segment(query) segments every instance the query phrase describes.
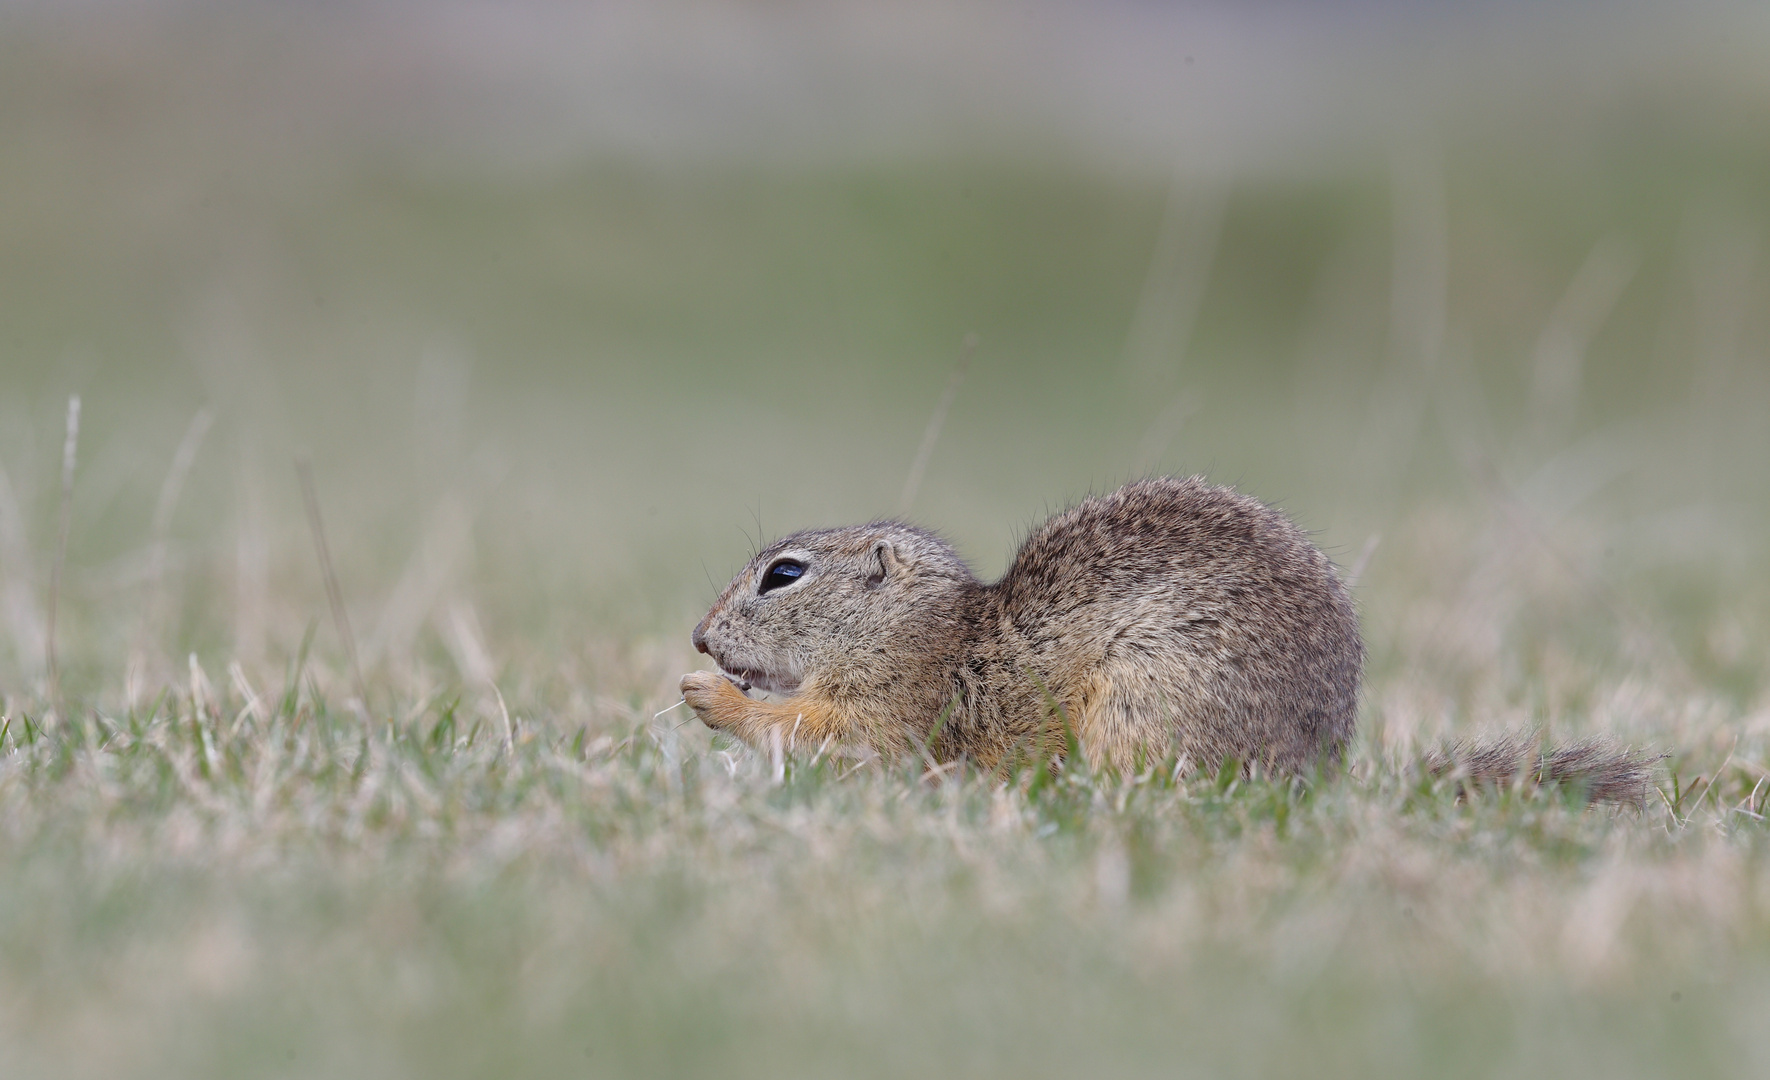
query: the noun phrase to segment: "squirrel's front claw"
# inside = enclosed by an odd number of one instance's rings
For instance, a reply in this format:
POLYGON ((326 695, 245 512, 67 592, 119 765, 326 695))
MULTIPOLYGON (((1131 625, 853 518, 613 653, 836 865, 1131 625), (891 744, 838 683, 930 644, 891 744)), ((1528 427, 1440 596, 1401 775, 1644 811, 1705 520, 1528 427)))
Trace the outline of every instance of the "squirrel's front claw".
POLYGON ((683 698, 700 719, 710 727, 721 727, 725 718, 724 711, 737 701, 748 700, 738 686, 720 671, 696 671, 683 676, 679 687, 683 698))

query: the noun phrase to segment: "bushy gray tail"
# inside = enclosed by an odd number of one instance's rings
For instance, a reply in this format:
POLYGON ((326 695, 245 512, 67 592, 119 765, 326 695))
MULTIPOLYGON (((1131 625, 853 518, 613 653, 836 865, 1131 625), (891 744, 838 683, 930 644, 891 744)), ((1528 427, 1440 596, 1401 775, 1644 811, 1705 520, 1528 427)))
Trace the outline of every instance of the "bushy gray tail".
POLYGON ((1652 789, 1653 766, 1668 755, 1642 752, 1601 737, 1588 738, 1560 746, 1546 746, 1535 736, 1521 733, 1482 741, 1460 740, 1428 756, 1427 769, 1434 775, 1451 777, 1466 786, 1559 785, 1583 792, 1588 802, 1606 802, 1641 807, 1652 789))

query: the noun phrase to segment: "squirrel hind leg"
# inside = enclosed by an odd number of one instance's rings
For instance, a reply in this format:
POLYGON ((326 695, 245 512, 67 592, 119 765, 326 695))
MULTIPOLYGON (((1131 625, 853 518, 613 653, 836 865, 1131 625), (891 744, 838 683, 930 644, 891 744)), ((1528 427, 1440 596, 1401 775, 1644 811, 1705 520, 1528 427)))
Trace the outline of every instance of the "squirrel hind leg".
POLYGON ((1349 726, 1296 716, 1280 702, 1241 702, 1194 668, 1171 665, 1157 673, 1146 661, 1107 662, 1087 685, 1078 712, 1076 732, 1092 768, 1107 766, 1127 775, 1154 761, 1184 756, 1194 767, 1215 771, 1229 758, 1238 762, 1244 772, 1285 775, 1307 773, 1336 764, 1349 726))
POLYGON ((1198 724, 1188 719, 1182 696, 1153 676, 1144 665, 1107 663, 1084 688, 1074 720, 1075 733, 1091 769, 1111 769, 1127 776, 1150 763, 1183 753, 1194 762, 1220 759, 1229 751, 1198 724))

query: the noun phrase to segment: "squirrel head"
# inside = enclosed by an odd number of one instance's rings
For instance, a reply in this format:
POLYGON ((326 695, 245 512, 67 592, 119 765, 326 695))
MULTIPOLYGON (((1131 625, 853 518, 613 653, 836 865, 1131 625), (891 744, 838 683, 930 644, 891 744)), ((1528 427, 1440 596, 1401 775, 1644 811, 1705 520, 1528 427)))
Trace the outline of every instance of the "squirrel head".
POLYGON ((809 677, 842 682, 845 674, 878 670, 878 663, 865 664, 866 656, 904 648, 919 649, 941 639, 934 629, 954 616, 955 600, 977 581, 950 545, 930 532, 896 522, 877 522, 870 525, 795 533, 764 548, 737 574, 693 632, 693 644, 743 685, 789 694, 809 677))

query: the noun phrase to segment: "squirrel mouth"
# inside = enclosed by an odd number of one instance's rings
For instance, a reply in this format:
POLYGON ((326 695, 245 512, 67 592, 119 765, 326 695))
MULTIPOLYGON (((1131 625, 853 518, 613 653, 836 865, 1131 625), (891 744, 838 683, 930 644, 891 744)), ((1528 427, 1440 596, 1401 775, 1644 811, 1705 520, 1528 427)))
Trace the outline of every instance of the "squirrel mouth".
POLYGON ((721 665, 722 672, 737 682, 740 688, 746 691, 757 689, 773 693, 791 693, 799 687, 799 680, 783 675, 759 669, 743 668, 728 668, 721 665))

